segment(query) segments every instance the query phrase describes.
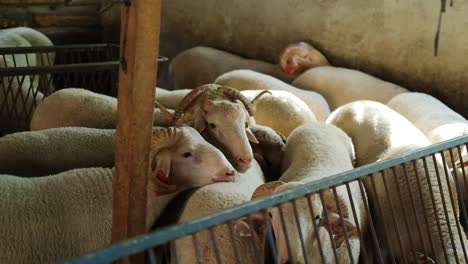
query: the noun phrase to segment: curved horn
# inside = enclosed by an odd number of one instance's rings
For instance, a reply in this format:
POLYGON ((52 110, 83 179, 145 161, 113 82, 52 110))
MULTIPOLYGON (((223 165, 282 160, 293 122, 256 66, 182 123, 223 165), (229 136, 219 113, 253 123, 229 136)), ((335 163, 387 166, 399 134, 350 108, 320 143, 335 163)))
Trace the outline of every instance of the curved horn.
POLYGON ((181 135, 180 136, 180 131, 175 127, 170 127, 166 128, 157 128, 153 131, 151 145, 151 151, 152 155, 156 154, 161 150, 165 148, 167 148, 175 144, 179 139, 181 135))
POLYGON ((182 100, 175 111, 173 115, 172 121, 174 125, 181 117, 184 113, 194 102, 198 97, 206 91, 207 87, 206 86, 202 86, 194 89, 187 94, 182 100))
POLYGON ((174 119, 174 115, 164 106, 156 100, 155 101, 155 108, 156 108, 160 109, 163 114, 164 114, 165 118, 169 120, 170 121, 172 121, 174 119))
POLYGON ((264 90, 258 94, 251 102, 252 104, 256 105, 258 99, 259 100, 261 97, 262 96, 267 93, 271 95, 273 94, 268 90, 264 90))
POLYGON ((242 102, 250 116, 253 116, 255 111, 255 105, 251 103, 248 99, 237 90, 233 88, 226 86, 221 86, 217 88, 217 89, 230 99, 233 100, 238 100, 242 102))
POLYGON ((256 188, 256 189, 252 195, 251 200, 257 199, 271 194, 274 193, 275 189, 279 186, 284 184, 284 182, 278 181, 273 181, 263 184, 256 188))

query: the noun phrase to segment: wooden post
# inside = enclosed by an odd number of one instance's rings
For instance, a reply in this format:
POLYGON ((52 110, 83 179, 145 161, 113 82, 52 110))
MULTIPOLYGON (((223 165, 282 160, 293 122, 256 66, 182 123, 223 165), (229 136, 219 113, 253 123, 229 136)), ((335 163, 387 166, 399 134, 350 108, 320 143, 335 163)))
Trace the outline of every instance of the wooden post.
MULTIPOLYGON (((152 127, 159 41, 161 0, 130 0, 122 7, 121 20, 121 63, 119 71, 119 81, 115 161, 115 175, 113 185, 113 222, 112 243, 144 233, 146 229, 146 214, 147 176, 150 169, 149 156, 152 127)), ((143 263, 143 253, 131 258, 131 263, 143 263)))

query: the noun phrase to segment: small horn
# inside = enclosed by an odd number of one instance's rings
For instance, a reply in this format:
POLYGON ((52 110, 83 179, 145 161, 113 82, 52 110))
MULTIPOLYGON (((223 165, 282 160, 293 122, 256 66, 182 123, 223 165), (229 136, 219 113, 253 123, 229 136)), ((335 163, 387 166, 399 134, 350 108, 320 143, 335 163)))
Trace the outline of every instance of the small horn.
POLYGON ((262 96, 267 93, 271 95, 273 94, 268 90, 264 90, 258 94, 251 102, 253 105, 256 105, 258 99, 259 100, 261 97, 262 96))
POLYGON ((273 193, 277 187, 284 184, 284 182, 278 181, 273 181, 263 184, 256 188, 256 189, 252 195, 251 200, 257 199, 262 197, 265 196, 269 195, 273 193))
POLYGON ((220 86, 217 90, 221 92, 231 100, 238 100, 242 102, 250 116, 253 116, 255 111, 255 105, 251 103, 248 99, 237 90, 233 88, 226 86, 220 86))
POLYGON ((161 110, 161 111, 164 115, 167 120, 172 121, 174 117, 174 116, 171 112, 170 113, 168 109, 156 100, 155 101, 155 108, 157 108, 161 110))
POLYGON ((169 147, 176 143, 180 137, 180 131, 175 127, 162 128, 160 127, 154 130, 152 136, 152 144, 151 151, 152 155, 156 154, 161 150, 169 147))
POLYGON ((181 117, 184 113, 196 100, 201 95, 206 92, 207 88, 207 86, 202 86, 194 89, 187 94, 182 100, 175 111, 173 115, 172 123, 175 124, 181 117))

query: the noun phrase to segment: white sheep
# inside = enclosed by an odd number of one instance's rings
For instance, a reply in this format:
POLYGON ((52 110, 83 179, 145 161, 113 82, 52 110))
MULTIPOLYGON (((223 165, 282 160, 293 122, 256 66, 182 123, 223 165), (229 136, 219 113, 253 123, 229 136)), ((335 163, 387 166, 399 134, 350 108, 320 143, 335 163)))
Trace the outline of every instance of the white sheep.
POLYGON ((96 167, 112 167, 114 164, 114 141, 115 129, 99 129, 79 127, 72 127, 70 128, 56 128, 39 131, 30 131, 10 134, 0 138, 0 174, 8 174, 25 177, 34 177, 54 174, 68 170, 77 168, 96 167))
MULTIPOLYGON (((305 123, 316 121, 315 115, 303 101, 290 92, 278 90, 272 90, 268 93, 258 97, 261 92, 260 90, 244 90, 240 93, 252 102, 256 97, 255 106, 256 110, 253 116, 256 124, 268 126, 287 137, 295 128, 305 123)), ((179 104, 183 97, 192 90, 187 89, 170 91, 160 88, 156 88, 156 100, 161 104, 166 107, 174 109, 179 104)))
MULTIPOLYGON (((26 27, 14 27, 0 30, 0 35, 3 32, 14 34, 16 34, 23 38, 33 47, 42 47, 53 46, 52 41, 44 34, 34 29, 26 27)), ((33 80, 35 89, 36 88, 41 92, 45 94, 50 94, 55 90, 51 82, 49 82, 51 75, 42 75, 39 79, 39 75, 35 75, 33 80)), ((54 64, 55 54, 54 52, 37 52, 35 54, 36 60, 35 58, 36 63, 29 66, 48 66, 54 64)))
MULTIPOLYGON (((468 121, 462 116, 451 109, 439 100, 427 94, 414 92, 397 95, 388 102, 387 106, 391 108, 406 118, 416 126, 420 130, 424 133, 431 143, 437 143, 464 135, 468 135, 468 121)), ((452 167, 450 154, 447 150, 444 154, 448 167, 452 167)), ((459 163, 459 158, 458 149, 453 152, 454 162, 459 163)), ((467 159, 468 155, 466 147, 462 147, 462 158, 467 159)))
MULTIPOLYGON (((17 75, 19 76, 2 76, 0 80, 0 127, 6 128, 13 131, 22 130, 26 130, 31 118, 31 114, 39 103, 43 101, 44 95, 32 87, 31 84, 30 76, 17 75)), ((14 64, 13 57, 9 55, 8 56, 0 55, 0 69, 5 68, 14 68, 14 64)))
MULTIPOLYGON (((102 128, 115 128, 117 115, 117 98, 112 97, 92 92, 84 89, 72 88, 66 88, 58 91, 47 97, 43 102, 38 105, 33 114, 30 127, 31 131, 38 130, 61 127, 79 127, 102 128)), ((154 110, 154 125, 161 126, 168 126, 169 124, 165 116, 157 109, 154 110)))
MULTIPOLYGON (((464 233, 460 238, 456 228, 460 226, 458 218, 459 212, 456 201, 457 197, 453 180, 449 172, 446 178, 444 171, 444 164, 440 161, 440 156, 436 155, 435 163, 431 156, 426 158, 427 172, 424 163, 421 159, 398 166, 393 170, 389 168, 364 179, 366 189, 369 199, 369 203, 373 205, 373 220, 382 249, 384 259, 392 256, 399 262, 412 258, 424 261, 426 257, 433 259, 437 263, 456 263, 457 258, 460 263, 464 263, 462 245, 468 246, 464 233), (453 235, 454 243, 452 246, 450 233, 453 235), (447 209, 447 218, 444 212, 444 205, 447 209), (445 250, 447 254, 447 262, 444 255, 445 250), (440 184, 437 176, 440 172, 440 184), (385 176, 386 182, 382 181, 385 176)), ((420 130, 399 114, 381 103, 370 101, 357 101, 343 106, 335 110, 330 116, 327 122, 342 128, 353 140, 356 152, 356 160, 358 166, 393 157, 430 145, 429 141, 420 130)))
MULTIPOLYGON (((60 261, 83 254, 88 251, 96 250, 109 245, 111 241, 112 201, 112 189, 113 169, 88 168, 73 170, 50 176, 35 178, 23 178, 0 174, 0 223, 2 227, 0 231, 0 263, 47 263, 60 261)), ((236 173, 221 152, 205 141, 194 129, 188 127, 158 129, 153 133, 152 152, 152 171, 148 179, 146 225, 148 229, 169 201, 179 192, 188 188, 199 187, 216 182, 236 180, 236 173)))
POLYGON ((292 80, 294 76, 282 72, 279 66, 258 60, 247 59, 234 54, 208 47, 199 46, 184 51, 178 54, 171 62, 169 69, 170 75, 173 80, 175 89, 192 88, 198 87, 205 84, 212 83, 220 75, 233 70, 242 69, 248 69, 267 74, 288 82, 292 80))
MULTIPOLYGON (((304 263, 306 257, 310 263, 331 263, 335 261, 330 237, 325 235, 329 231, 333 237, 336 246, 338 263, 357 263, 359 258, 361 246, 356 227, 358 225, 364 234, 367 227, 367 221, 364 208, 364 201, 357 182, 353 182, 348 185, 353 199, 349 200, 349 195, 344 185, 336 188, 338 195, 336 199, 331 189, 322 192, 325 204, 321 204, 319 194, 311 195, 311 204, 314 210, 310 211, 307 198, 300 198, 295 201, 298 216, 297 220, 291 203, 280 205, 286 229, 282 228, 280 212, 277 207, 269 209, 274 233, 276 238, 276 245, 279 263, 304 263), (296 221, 300 222, 302 238, 308 251, 303 253, 296 221), (320 237, 320 244, 323 251, 329 253, 324 255, 323 261, 319 252, 319 245, 315 236, 316 232, 320 237), (339 231, 341 219, 347 230, 348 241, 346 241, 344 232, 339 231), (288 253, 285 231, 287 235, 292 255, 288 253), (348 252, 347 243, 349 243, 353 261, 348 252), (353 203, 356 210, 356 217, 353 213, 351 203, 353 203), (337 200, 340 206, 339 211, 336 204, 337 200), (314 226, 313 221, 316 221, 317 231, 314 226), (314 219, 310 218, 313 212, 314 219), (324 206, 328 209, 325 213, 324 206), (331 230, 327 224, 331 224, 331 230)), ((295 187, 302 186, 306 183, 318 180, 346 171, 353 169, 354 152, 353 145, 349 137, 341 130, 331 125, 316 122, 301 126, 294 130, 288 138, 282 164, 282 174, 278 182, 270 182, 257 188, 253 199, 263 196, 284 191, 295 187)), ((257 215, 254 219, 264 222, 262 218, 257 215)), ((243 221, 239 222, 245 229, 247 223, 243 221)), ((242 226, 237 225, 241 234, 247 230, 242 231, 242 226)), ((263 231, 256 231, 260 237, 263 231)), ((252 235, 248 232, 242 235, 252 235)))
POLYGON ((288 45, 280 56, 280 64, 283 70, 288 73, 294 73, 303 72, 291 84, 302 89, 314 91, 320 93, 325 98, 329 105, 331 110, 350 102, 360 100, 371 100, 386 103, 393 97, 401 93, 409 92, 407 89, 392 83, 384 81, 368 74, 355 70, 331 66, 326 58, 316 49, 310 45, 304 42, 288 45))
MULTIPOLYGON (((249 200, 255 188, 264 182, 262 172, 258 164, 254 161, 251 166, 246 172, 239 174, 239 181, 228 183, 219 183, 208 185, 197 190, 189 197, 178 221, 180 223, 185 222, 203 216, 211 214, 224 209, 236 206, 249 200)), ((213 228, 214 235, 217 243, 222 263, 235 263, 236 259, 233 247, 233 241, 230 235, 230 228, 226 225, 221 225, 213 228)), ((198 263, 194 245, 192 238, 189 236, 175 240, 175 247, 178 259, 178 263, 198 263)), ((207 230, 196 233, 196 236, 201 254, 201 263, 217 263, 216 256, 213 243, 207 230)), ((239 250, 241 263, 255 263, 256 257, 254 249, 255 245, 253 241, 249 238, 244 238, 234 235, 236 245, 239 250)))
POLYGON ((252 116, 255 114, 255 100, 250 101, 238 91, 229 87, 213 84, 207 84, 192 90, 187 94, 176 109, 173 115, 164 109, 166 108, 156 101, 156 105, 166 114, 173 124, 186 124, 195 128, 210 142, 220 149, 234 165, 236 169, 242 172, 248 169, 253 159, 252 148, 248 142, 259 143, 250 129, 250 125, 254 123, 252 116))
MULTIPOLYGON (((0 124, 5 127, 10 127, 15 130, 23 122, 28 122, 28 117, 31 111, 34 109, 35 105, 43 99, 43 95, 35 90, 37 87, 37 78, 33 79, 28 75, 21 75, 17 76, 2 76, 0 87, 0 124), (36 84, 34 87, 34 81, 36 84)), ((34 66, 37 64, 35 54, 18 54, 14 55, 0 55, 0 68, 8 68, 34 66)), ((0 48, 32 47, 26 39, 15 33, 3 30, 0 30, 0 48)))
POLYGON ((320 94, 313 91, 308 91, 297 88, 275 78, 264 74, 249 70, 236 70, 223 74, 216 79, 215 83, 235 88, 239 90, 251 90, 255 89, 260 90, 283 90, 292 93, 303 101, 310 109, 314 114, 318 121, 324 121, 330 113, 330 110, 326 100, 320 94))

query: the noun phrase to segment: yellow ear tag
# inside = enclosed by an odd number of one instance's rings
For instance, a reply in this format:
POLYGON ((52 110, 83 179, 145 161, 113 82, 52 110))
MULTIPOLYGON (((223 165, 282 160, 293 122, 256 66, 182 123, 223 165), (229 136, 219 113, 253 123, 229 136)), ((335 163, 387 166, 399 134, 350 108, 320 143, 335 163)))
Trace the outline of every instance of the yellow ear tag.
POLYGON ((184 119, 185 121, 189 121, 193 119, 193 114, 188 112, 184 114, 184 119))

